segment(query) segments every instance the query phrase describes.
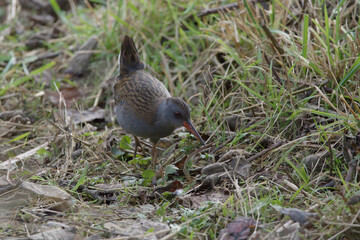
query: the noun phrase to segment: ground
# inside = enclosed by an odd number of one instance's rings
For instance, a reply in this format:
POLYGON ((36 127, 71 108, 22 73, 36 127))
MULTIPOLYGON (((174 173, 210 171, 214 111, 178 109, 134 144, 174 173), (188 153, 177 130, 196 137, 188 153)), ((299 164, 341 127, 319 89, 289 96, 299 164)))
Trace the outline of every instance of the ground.
POLYGON ((360 3, 356 1, 312 0, 292 1, 272 0, 216 1, 194 0, 190 1, 22 0, 5 0, 0 5, 0 239, 102 239, 106 238, 129 239, 360 239, 360 188, 359 184, 360 122, 360 49, 360 3), (112 87, 118 73, 117 59, 124 35, 132 36, 148 71, 164 83, 172 95, 182 98, 190 105, 192 120, 206 143, 203 147, 198 140, 184 129, 178 129, 170 136, 161 140, 158 146, 160 164, 156 170, 152 169, 150 156, 151 144, 148 139, 141 139, 143 150, 134 158, 134 139, 116 124, 112 87), (163 176, 154 177, 161 165, 163 176))

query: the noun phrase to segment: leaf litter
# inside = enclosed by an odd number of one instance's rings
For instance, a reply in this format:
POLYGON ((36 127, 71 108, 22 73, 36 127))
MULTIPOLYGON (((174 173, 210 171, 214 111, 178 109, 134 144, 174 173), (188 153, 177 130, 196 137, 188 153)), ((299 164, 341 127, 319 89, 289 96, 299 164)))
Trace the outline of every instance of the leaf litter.
MULTIPOLYGON (((358 231, 358 178, 359 130, 356 121, 359 110, 355 83, 351 82, 342 92, 338 92, 339 87, 331 82, 333 75, 344 87, 350 76, 356 77, 357 60, 348 63, 338 51, 333 56, 340 65, 346 63, 352 68, 331 66, 324 62, 318 63, 317 48, 326 41, 307 45, 312 51, 302 53, 301 58, 293 48, 306 46, 290 40, 303 28, 302 18, 312 18, 317 10, 326 8, 333 13, 340 11, 347 23, 345 27, 350 33, 354 23, 351 14, 359 9, 358 4, 348 2, 342 7, 329 1, 323 6, 306 6, 311 2, 287 3, 277 9, 283 20, 275 18, 277 26, 286 26, 286 32, 277 32, 258 22, 271 11, 268 4, 239 3, 227 5, 205 4, 210 9, 185 7, 184 20, 188 24, 181 26, 181 36, 197 28, 202 29, 201 38, 192 36, 182 43, 175 42, 171 35, 163 32, 159 41, 152 40, 145 29, 135 34, 137 44, 144 44, 141 51, 150 71, 165 75, 170 90, 188 98, 199 117, 197 122, 208 145, 200 147, 180 129, 158 146, 166 173, 156 182, 157 188, 151 186, 155 171, 146 167, 149 162, 150 143, 142 140, 143 150, 134 159, 133 144, 115 124, 114 107, 110 89, 116 76, 115 66, 119 44, 117 37, 125 29, 119 29, 108 35, 108 29, 116 29, 119 22, 140 23, 129 14, 122 19, 111 11, 119 6, 112 2, 105 9, 100 2, 77 5, 79 1, 58 1, 31 0, 0 4, 0 20, 7 24, 0 34, 0 43, 7 51, 0 51, 0 69, 5 83, 0 90, 0 172, 0 203, 3 221, 0 237, 26 237, 30 239, 80 239, 84 238, 155 239, 187 238, 190 234, 200 239, 204 236, 214 239, 299 239, 299 235, 311 239, 345 236, 354 240, 358 231), (99 32, 93 29, 84 37, 74 23, 91 21, 94 26, 106 26, 99 32), (261 79, 263 72, 269 73, 265 85, 261 79), (163 49, 160 61, 153 52, 163 49), (188 49, 198 49, 189 55, 188 49), (281 214, 289 217, 276 219, 281 214), (330 76, 325 82, 321 76, 330 76), (109 17, 106 21, 99 14, 109 17), (205 94, 197 94, 202 88, 205 94), (310 206, 312 211, 303 211, 310 206), (93 80, 102 78, 100 83, 93 80), (202 19, 194 19, 194 14, 202 19), (188 23, 196 23, 196 28, 188 23), (11 42, 15 38, 19 43, 11 42)), ((326 20, 319 20, 316 30, 309 25, 309 32, 321 40, 318 33, 326 20)), ((337 42, 354 47, 347 34, 337 42)), ((137 8, 138 3, 132 3, 132 11, 144 11, 145 7, 137 8)), ((172 9, 181 5, 168 3, 172 9)), ((159 14, 166 8, 161 3, 159 14)))

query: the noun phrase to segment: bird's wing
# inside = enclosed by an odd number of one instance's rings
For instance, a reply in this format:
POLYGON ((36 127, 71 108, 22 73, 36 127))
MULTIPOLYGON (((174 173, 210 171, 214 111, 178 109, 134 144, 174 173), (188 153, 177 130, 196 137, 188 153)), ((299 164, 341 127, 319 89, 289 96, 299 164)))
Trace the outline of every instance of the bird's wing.
POLYGON ((118 104, 123 103, 127 110, 132 112, 137 115, 150 124, 152 124, 160 102, 166 98, 170 97, 170 94, 164 85, 158 80, 150 75, 150 74, 143 71, 137 71, 136 73, 128 75, 124 77, 120 77, 118 81, 114 86, 114 91, 115 103, 118 104))

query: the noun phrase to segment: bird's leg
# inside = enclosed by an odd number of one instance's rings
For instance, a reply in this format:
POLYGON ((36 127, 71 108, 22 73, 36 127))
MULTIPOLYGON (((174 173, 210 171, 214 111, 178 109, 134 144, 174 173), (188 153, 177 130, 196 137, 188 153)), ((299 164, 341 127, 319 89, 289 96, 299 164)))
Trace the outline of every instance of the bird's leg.
POLYGON ((164 178, 164 174, 163 171, 162 166, 163 165, 159 164, 159 168, 157 172, 156 170, 157 160, 158 155, 157 152, 157 144, 155 143, 153 143, 152 152, 152 160, 153 168, 156 174, 155 175, 152 181, 153 185, 156 186, 157 178, 158 177, 164 178))
POLYGON ((151 151, 152 159, 153 168, 154 170, 156 169, 157 159, 157 149, 156 147, 157 143, 153 143, 152 152, 151 151))
POLYGON ((135 142, 135 146, 133 158, 136 158, 137 150, 138 146, 140 146, 142 152, 144 152, 144 151, 141 144, 139 139, 135 136, 134 135, 135 142))

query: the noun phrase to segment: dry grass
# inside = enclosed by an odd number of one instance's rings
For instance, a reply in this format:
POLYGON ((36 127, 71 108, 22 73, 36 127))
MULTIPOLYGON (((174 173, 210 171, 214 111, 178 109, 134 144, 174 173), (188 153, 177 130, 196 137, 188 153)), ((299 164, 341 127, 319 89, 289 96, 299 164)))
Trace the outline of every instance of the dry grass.
MULTIPOLYGON (((12 170, 10 176, 13 182, 31 181, 46 185, 60 186, 76 199, 75 210, 49 214, 41 201, 33 200, 30 204, 14 210, 0 230, 0 237, 26 236, 37 231, 37 226, 52 219, 76 226, 78 239, 97 234, 103 239, 117 236, 105 227, 105 222, 126 219, 132 211, 131 219, 146 218, 172 224, 173 232, 167 235, 168 239, 178 238, 215 239, 224 228, 238 216, 248 216, 258 221, 252 238, 273 239, 285 234, 284 227, 292 224, 288 217, 281 218, 277 206, 299 209, 318 214, 309 226, 301 226, 290 232, 302 239, 357 239, 360 229, 358 204, 349 204, 359 193, 359 87, 360 72, 359 3, 355 1, 264 1, 239 1, 239 5, 228 11, 220 11, 198 18, 197 14, 207 8, 217 8, 226 4, 201 1, 102 1, 94 6, 84 3, 70 7, 69 11, 57 11, 57 19, 53 24, 42 25, 31 19, 29 11, 17 5, 15 18, 11 18, 11 5, 0 8, 8 13, 0 30, 0 70, 1 74, 0 105, 0 158, 3 162, 48 142, 47 147, 26 159, 18 162, 17 168, 12 170), (149 146, 144 139, 146 153, 133 160, 130 138, 117 126, 113 112, 112 84, 117 73, 116 62, 122 39, 125 34, 133 36, 148 70, 164 82, 172 94, 183 98, 190 103, 194 120, 207 144, 201 148, 195 138, 180 130, 164 141, 160 147, 164 150, 161 158, 164 165, 168 165, 167 174, 159 185, 164 186, 176 178, 180 181, 184 190, 183 195, 162 194, 158 197, 150 185, 152 171, 147 170, 149 146), (243 159, 248 159, 251 169, 246 179, 232 176, 204 189, 198 189, 205 179, 197 172, 174 175, 174 162, 185 159, 190 170, 201 168, 216 162, 231 151, 238 151, 243 159), (87 70, 80 77, 63 74, 65 69, 78 48, 93 35, 98 41, 87 70), (64 105, 75 110, 86 110, 96 106, 108 111, 106 115, 84 124, 74 124, 70 119, 64 105), (51 103, 51 96, 74 85, 81 93, 75 103, 65 98, 51 103), (26 44, 33 35, 42 31, 51 35, 39 46, 31 50, 26 44), (108 199, 91 195, 92 186, 115 186, 115 193, 106 192, 108 199), (142 212, 141 207, 147 204, 155 206, 152 212, 142 212), (208 201, 204 207, 195 207, 200 201, 208 201), (50 53, 57 53, 50 57, 39 57, 50 53)), ((55 10, 55 1, 50 1, 55 10)))

